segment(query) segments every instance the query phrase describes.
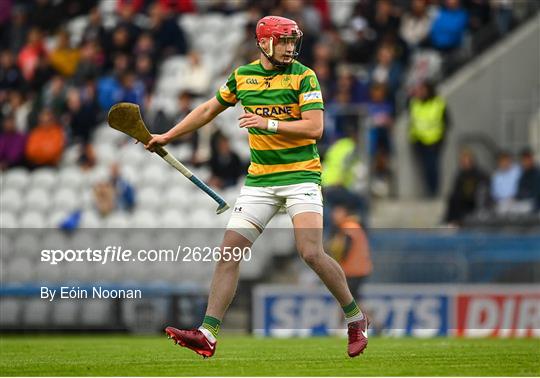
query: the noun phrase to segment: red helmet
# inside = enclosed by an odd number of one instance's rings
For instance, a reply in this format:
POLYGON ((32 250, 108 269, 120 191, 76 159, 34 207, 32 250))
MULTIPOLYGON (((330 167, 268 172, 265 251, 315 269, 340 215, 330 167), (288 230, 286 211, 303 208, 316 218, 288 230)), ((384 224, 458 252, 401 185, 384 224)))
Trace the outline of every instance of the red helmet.
POLYGON ((277 39, 283 37, 300 37, 304 34, 300 30, 296 22, 293 20, 278 16, 266 16, 259 20, 256 27, 256 31, 257 41, 260 41, 261 38, 273 38, 277 39))
POLYGON ((296 43, 292 58, 295 58, 298 56, 301 44, 302 32, 295 21, 284 17, 276 16, 266 16, 259 20, 256 27, 256 32, 257 44, 265 56, 275 65, 282 68, 287 63, 276 61, 273 55, 273 47, 281 38, 294 38, 296 43), (265 51, 260 45, 261 38, 270 38, 270 51, 265 51))

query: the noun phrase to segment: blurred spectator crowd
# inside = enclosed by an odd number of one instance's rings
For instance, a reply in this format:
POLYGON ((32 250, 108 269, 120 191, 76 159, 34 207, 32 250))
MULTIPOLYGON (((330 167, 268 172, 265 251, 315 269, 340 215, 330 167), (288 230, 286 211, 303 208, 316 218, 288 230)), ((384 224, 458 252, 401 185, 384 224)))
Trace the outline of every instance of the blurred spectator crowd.
MULTIPOLYGON (((51 0, 2 0, 0 4, 0 118, 2 126, 0 137, 0 166, 2 170, 22 166, 30 169, 59 166, 68 147, 78 149, 76 162, 82 170, 92 169, 100 157, 92 138, 112 104, 123 101, 138 103, 153 132, 163 132, 188 113, 197 103, 213 94, 219 81, 235 67, 258 58, 259 53, 254 40, 255 23, 263 15, 276 14, 295 19, 304 33, 300 61, 315 70, 320 82, 326 105, 325 135, 319 146, 323 158, 338 141, 358 131, 364 116, 369 130, 365 147, 370 157, 369 173, 383 181, 391 179, 390 162, 392 151, 391 132, 396 114, 403 110, 419 84, 439 79, 451 72, 472 56, 471 36, 483 34, 482 45, 505 34, 515 25, 516 2, 500 0, 408 0, 349 1, 309 0, 155 0, 103 0, 99 1, 51 0), (233 47, 231 60, 220 66, 220 55, 208 55, 210 50, 220 47, 219 38, 203 38, 202 31, 213 28, 213 23, 206 23, 200 34, 194 24, 190 32, 184 29, 189 16, 209 14, 224 18, 241 14, 241 39, 233 47), (168 78, 167 64, 178 57, 188 64, 182 74, 182 90, 174 93, 173 111, 163 109, 160 82, 178 80, 177 76, 168 78)), ((221 188, 235 185, 247 164, 228 142, 229 135, 221 133, 204 139, 197 132, 177 142, 190 148, 189 160, 194 166, 205 165, 211 170, 210 183, 221 188), (198 153, 206 148, 209 156, 198 153)), ((333 178, 329 186, 352 191, 358 189, 358 179, 342 179, 343 173, 333 178)), ((343 146, 356 153, 360 150, 354 146, 343 146)), ((381 192, 388 193, 383 184, 381 192)))
POLYGON ((484 218, 499 218, 503 221, 509 217, 514 217, 514 221, 520 217, 540 213, 540 168, 535 162, 533 152, 528 148, 524 148, 519 155, 519 162, 515 161, 513 155, 507 151, 502 151, 498 154, 496 167, 494 171, 490 173, 486 171, 477 163, 474 153, 468 149, 464 149, 459 156, 459 169, 454 179, 453 187, 448 200, 447 209, 444 222, 458 226, 468 222, 472 223, 476 220, 480 221, 484 218))

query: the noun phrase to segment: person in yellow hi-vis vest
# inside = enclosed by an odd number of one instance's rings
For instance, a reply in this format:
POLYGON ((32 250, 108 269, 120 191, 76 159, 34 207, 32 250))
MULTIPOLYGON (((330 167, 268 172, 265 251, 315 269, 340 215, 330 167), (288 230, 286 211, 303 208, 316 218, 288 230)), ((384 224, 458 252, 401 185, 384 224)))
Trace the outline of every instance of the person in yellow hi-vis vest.
POLYGON ((415 95, 409 105, 409 118, 410 122, 409 131, 410 140, 413 145, 414 151, 419 161, 429 196, 433 197, 437 195, 439 190, 439 171, 440 155, 445 138, 450 125, 450 119, 446 101, 441 97, 437 95, 433 84, 429 82, 423 82, 417 87, 415 95))
POLYGON ((356 140, 357 136, 357 129, 352 127, 346 127, 344 137, 336 141, 327 151, 325 157, 321 180, 325 204, 325 217, 323 218, 325 234, 329 233, 331 222, 331 216, 333 205, 339 202, 346 202, 349 207, 355 209, 360 217, 365 220, 367 217, 367 204, 361 192, 362 168, 361 164, 359 147, 356 140))

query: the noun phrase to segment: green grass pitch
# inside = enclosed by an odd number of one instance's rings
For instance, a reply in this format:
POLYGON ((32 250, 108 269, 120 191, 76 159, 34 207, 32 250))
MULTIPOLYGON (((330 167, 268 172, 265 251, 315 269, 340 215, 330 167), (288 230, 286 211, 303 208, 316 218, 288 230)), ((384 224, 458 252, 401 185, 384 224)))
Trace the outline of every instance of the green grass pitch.
POLYGON ((482 375, 499 376, 540 376, 540 339, 449 339, 445 338, 425 339, 372 337, 364 355, 352 360, 346 356, 346 340, 342 338, 267 339, 225 335, 220 338, 216 355, 210 359, 205 359, 184 348, 176 346, 164 336, 84 335, 45 335, 41 336, 7 335, 0 338, 0 376, 217 376, 395 376, 399 375, 416 376, 478 376, 482 375))

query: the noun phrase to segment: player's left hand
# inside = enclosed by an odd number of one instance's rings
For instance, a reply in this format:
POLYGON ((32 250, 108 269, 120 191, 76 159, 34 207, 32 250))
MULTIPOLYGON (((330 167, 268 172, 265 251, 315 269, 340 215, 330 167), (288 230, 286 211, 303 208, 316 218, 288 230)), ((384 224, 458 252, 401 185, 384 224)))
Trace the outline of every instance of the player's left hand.
POLYGON ((252 113, 246 113, 239 117, 240 124, 239 122, 240 129, 241 128, 254 128, 266 130, 267 126, 268 120, 256 114, 252 113))

